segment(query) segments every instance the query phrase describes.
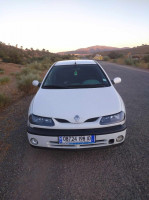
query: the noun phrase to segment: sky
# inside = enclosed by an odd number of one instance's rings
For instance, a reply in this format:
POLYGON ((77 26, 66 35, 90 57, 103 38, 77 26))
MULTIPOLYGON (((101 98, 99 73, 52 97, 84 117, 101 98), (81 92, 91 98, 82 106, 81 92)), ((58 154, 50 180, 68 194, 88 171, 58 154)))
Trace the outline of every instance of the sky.
POLYGON ((18 47, 23 46, 23 48, 45 49, 51 52, 56 52, 67 51, 97 45, 120 47, 132 47, 144 44, 149 44, 149 0, 0 0, 0 41, 9 44, 14 45, 18 44, 18 47))

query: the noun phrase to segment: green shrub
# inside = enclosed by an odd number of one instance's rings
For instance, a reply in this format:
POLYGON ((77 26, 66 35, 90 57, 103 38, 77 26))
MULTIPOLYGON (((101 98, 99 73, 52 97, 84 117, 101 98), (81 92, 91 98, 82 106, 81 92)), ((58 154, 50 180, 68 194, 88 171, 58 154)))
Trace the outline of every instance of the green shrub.
POLYGON ((128 58, 124 60, 124 61, 126 65, 130 65, 139 66, 137 65, 141 62, 138 60, 134 60, 130 58, 128 58))
POLYGON ((4 55, 3 60, 3 62, 9 62, 10 61, 10 57, 6 55, 4 55))
POLYGON ((7 95, 1 94, 0 95, 0 107, 3 107, 9 103, 10 101, 9 97, 5 96, 7 95))
POLYGON ((108 56, 104 56, 103 60, 106 61, 110 60, 109 59, 109 57, 108 56))
POLYGON ((9 77, 5 76, 6 77, 1 77, 0 80, 0 85, 8 83, 10 81, 9 77))
POLYGON ((10 75, 14 76, 15 75, 19 72, 11 72, 10 75))
POLYGON ((4 74, 4 69, 1 69, 0 67, 0 74, 4 74))
POLYGON ((22 72, 18 72, 14 75, 16 75, 16 79, 19 80, 20 80, 23 75, 26 76, 30 74, 33 74, 38 75, 39 73, 40 72, 36 70, 28 67, 25 68, 20 71, 22 72))
POLYGON ((35 62, 28 64, 27 67, 28 68, 36 70, 39 70, 37 71, 41 70, 42 67, 41 64, 36 61, 35 62))
POLYGON ((40 61, 40 63, 36 61, 27 65, 27 68, 29 68, 36 71, 41 71, 45 70, 49 68, 49 63, 45 63, 47 62, 43 60, 41 63, 40 61))
MULTIPOLYGON (((42 66, 43 64, 44 69, 49 69, 53 63, 50 58, 46 57, 41 61, 42 66)), ((56 60, 54 61, 56 61, 60 60, 58 59, 56 60)))
POLYGON ((43 71, 47 69, 49 69, 49 63, 45 63, 47 62, 43 60, 42 62, 38 62, 36 61, 32 63, 25 65, 27 66, 23 69, 22 70, 21 72, 17 73, 16 74, 16 78, 19 79, 19 77, 23 75, 27 75, 32 73, 33 74, 37 74, 35 75, 39 74, 38 75, 43 71))
POLYGON ((134 65, 137 66, 139 65, 140 61, 141 60, 133 60, 134 65))
POLYGON ((123 55, 117 52, 111 51, 113 52, 111 52, 107 55, 112 59, 116 59, 122 57, 123 55))
POLYGON ((134 63, 132 59, 125 59, 124 61, 126 65, 133 65, 134 63))
POLYGON ((143 57, 143 60, 147 63, 149 63, 149 55, 147 55, 143 57))
POLYGON ((24 74, 20 75, 18 79, 17 80, 17 85, 19 90, 26 94, 33 94, 36 90, 36 88, 32 85, 32 81, 35 80, 39 80, 40 82, 40 78, 38 74, 35 74, 31 73, 26 75, 24 74))
POLYGON ((34 74, 38 74, 38 71, 34 69, 27 67, 23 69, 19 74, 23 75, 27 75, 31 73, 34 74))

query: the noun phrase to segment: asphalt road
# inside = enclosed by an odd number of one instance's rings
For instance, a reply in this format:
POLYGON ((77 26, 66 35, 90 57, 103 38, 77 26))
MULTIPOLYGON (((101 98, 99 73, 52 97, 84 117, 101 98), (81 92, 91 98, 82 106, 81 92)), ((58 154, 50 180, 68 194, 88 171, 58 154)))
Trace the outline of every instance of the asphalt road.
POLYGON ((101 63, 111 79, 118 76, 122 78, 122 83, 116 86, 126 105, 127 115, 127 124, 128 128, 126 140, 123 145, 99 149, 81 151, 65 151, 45 149, 37 149, 31 148, 27 141, 26 132, 26 120, 28 107, 32 97, 27 97, 21 100, 0 113, 0 199, 5 200, 72 200, 148 200, 149 198, 149 73, 141 70, 137 70, 114 64, 106 63, 101 63))

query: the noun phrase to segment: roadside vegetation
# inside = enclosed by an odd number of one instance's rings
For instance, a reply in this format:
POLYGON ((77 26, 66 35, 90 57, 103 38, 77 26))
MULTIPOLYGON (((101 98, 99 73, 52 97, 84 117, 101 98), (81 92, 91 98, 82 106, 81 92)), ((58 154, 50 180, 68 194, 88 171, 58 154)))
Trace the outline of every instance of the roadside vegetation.
POLYGON ((11 79, 7 76, 3 77, 0 77, 0 85, 2 85, 8 83, 10 80, 11 79))
POLYGON ((99 57, 99 56, 103 58, 98 60, 102 60, 107 61, 119 64, 132 66, 140 68, 149 69, 149 45, 145 44, 141 44, 143 45, 131 48, 126 47, 126 48, 118 50, 112 51, 108 51, 100 52, 95 54, 91 57, 92 59, 97 56, 99 57))
POLYGON ((25 49, 24 50, 22 45, 19 49, 17 44, 16 43, 16 47, 10 45, 6 45, 5 43, 0 42, 0 59, 2 59, 2 61, 8 63, 12 63, 24 65, 32 63, 36 61, 38 62, 42 62, 43 64, 47 64, 49 61, 49 64, 53 63, 59 60, 70 59, 74 59, 74 56, 70 55, 61 55, 49 52, 49 51, 44 49, 40 50, 38 49, 34 50, 33 48, 27 49, 27 48, 25 49))
POLYGON ((138 56, 126 55, 121 54, 114 52, 113 52, 109 54, 108 55, 103 57, 103 60, 106 61, 107 61, 119 64, 133 66, 140 68, 149 69, 149 55, 138 56))
POLYGON ((0 67, 0 74, 4 74, 4 69, 1 69, 0 67))
POLYGON ((8 98, 5 94, 1 94, 0 92, 0 108, 1 108, 7 105, 10 101, 9 96, 8 98))
POLYGON ((17 87, 19 91, 23 93, 23 95, 26 95, 35 93, 37 90, 38 89, 33 86, 32 85, 32 81, 35 80, 42 81, 42 79, 45 74, 50 67, 52 63, 51 63, 50 59, 46 58, 44 60, 40 61, 35 61, 29 64, 25 65, 25 67, 20 71, 22 72, 16 73, 16 75, 17 87))
POLYGON ((39 80, 39 81, 41 80, 39 75, 37 74, 29 73, 31 74, 24 75, 20 75, 17 81, 17 85, 19 90, 25 94, 34 94, 37 89, 33 86, 32 85, 32 81, 35 80, 39 80))
POLYGON ((76 56, 70 55, 62 55, 51 53, 47 50, 43 49, 44 50, 37 50, 39 49, 34 50, 33 48, 29 49, 23 49, 23 47, 18 48, 18 45, 15 46, 7 45, 4 43, 0 42, 0 108, 4 107, 10 103, 11 103, 17 100, 23 96, 33 94, 39 89, 31 85, 33 80, 37 80, 41 81, 47 71, 53 63, 57 61, 62 60, 76 59, 76 56))
POLYGON ((127 47, 119 50, 111 51, 107 51, 97 52, 96 54, 90 55, 89 54, 88 58, 98 60, 102 60, 111 62, 124 65, 128 65, 131 66, 145 69, 149 69, 149 45, 145 44, 140 45, 142 46, 132 47, 134 48, 129 48, 127 47))
POLYGON ((27 65, 26 66, 26 67, 22 69, 20 73, 16 73, 16 77, 17 85, 18 90, 24 94, 22 95, 26 95, 35 93, 37 90, 38 89, 33 86, 32 85, 32 81, 35 80, 41 81, 42 79, 42 75, 46 73, 50 66, 49 67, 48 63, 44 63, 35 61, 36 62, 31 63, 27 65))

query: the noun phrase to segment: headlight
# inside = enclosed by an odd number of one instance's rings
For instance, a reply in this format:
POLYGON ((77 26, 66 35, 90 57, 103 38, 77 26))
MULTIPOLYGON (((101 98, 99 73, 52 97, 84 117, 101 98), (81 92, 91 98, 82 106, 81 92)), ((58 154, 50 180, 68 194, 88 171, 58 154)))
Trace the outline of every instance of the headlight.
POLYGON ((125 118, 125 114, 122 110, 121 112, 116 114, 107 116, 103 116, 100 121, 101 126, 102 125, 106 125, 109 124, 118 123, 124 120, 125 118))
POLYGON ((54 126, 55 125, 53 120, 50 118, 43 117, 37 116, 33 114, 32 113, 29 117, 29 122, 32 124, 43 126, 54 126))

